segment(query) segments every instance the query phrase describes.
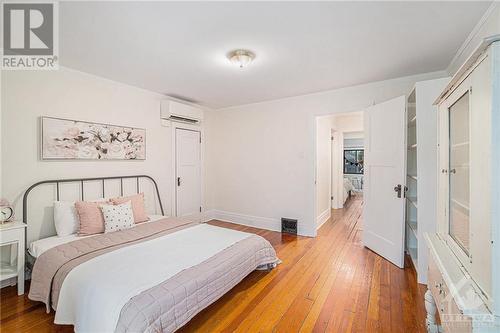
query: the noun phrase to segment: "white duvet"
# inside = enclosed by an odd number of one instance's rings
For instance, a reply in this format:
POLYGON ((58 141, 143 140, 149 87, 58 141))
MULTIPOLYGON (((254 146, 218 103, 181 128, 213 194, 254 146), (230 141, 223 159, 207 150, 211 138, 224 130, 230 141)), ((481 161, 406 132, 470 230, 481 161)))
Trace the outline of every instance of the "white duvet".
POLYGON ((66 277, 61 287, 55 319, 55 324, 73 324, 76 332, 114 332, 122 308, 131 298, 177 274, 181 271, 196 265, 208 259, 219 252, 251 235, 243 232, 202 224, 155 239, 126 247, 113 251, 92 259, 74 268, 66 277))

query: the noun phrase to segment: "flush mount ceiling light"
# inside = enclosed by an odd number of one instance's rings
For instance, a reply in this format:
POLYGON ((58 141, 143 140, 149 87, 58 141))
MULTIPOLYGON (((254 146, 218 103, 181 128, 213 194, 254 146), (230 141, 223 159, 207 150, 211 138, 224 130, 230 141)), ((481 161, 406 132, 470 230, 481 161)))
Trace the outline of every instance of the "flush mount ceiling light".
POLYGON ((233 64, 241 68, 245 67, 251 63, 255 57, 255 54, 248 50, 240 49, 238 49, 230 52, 227 57, 233 64))

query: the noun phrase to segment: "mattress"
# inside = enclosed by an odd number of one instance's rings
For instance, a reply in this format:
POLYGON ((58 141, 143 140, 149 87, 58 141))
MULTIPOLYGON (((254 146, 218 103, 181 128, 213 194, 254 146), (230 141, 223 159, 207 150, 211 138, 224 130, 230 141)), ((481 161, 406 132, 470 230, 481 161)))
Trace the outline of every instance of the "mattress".
MULTIPOLYGON (((56 235, 56 236, 49 237, 38 240, 31 243, 28 250, 31 256, 38 258, 41 254, 50 249, 57 246, 71 242, 77 240, 89 237, 93 237, 95 235, 87 236, 78 236, 76 233, 71 235, 65 236, 60 237, 56 235)), ((165 216, 159 215, 149 215, 150 222, 159 220, 165 216)))
POLYGON ((45 302, 48 312, 52 308, 56 310, 55 323, 74 325, 75 332, 174 332, 202 310, 222 296, 255 269, 272 269, 279 261, 271 244, 260 236, 229 229, 172 218, 164 218, 151 223, 142 223, 133 228, 77 240, 70 244, 62 244, 41 255, 35 263, 28 297, 32 300, 45 302))

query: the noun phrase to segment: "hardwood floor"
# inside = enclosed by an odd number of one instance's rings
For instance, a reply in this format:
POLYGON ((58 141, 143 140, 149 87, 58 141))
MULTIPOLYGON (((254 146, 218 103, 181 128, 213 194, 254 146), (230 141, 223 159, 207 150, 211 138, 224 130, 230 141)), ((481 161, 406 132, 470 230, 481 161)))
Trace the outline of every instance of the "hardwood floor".
MULTIPOLYGON (((283 263, 271 272, 253 272, 227 294, 195 317, 179 331, 184 332, 383 332, 406 332, 410 333, 425 332, 425 310, 423 304, 424 286, 417 284, 414 270, 408 260, 408 268, 401 270, 361 245, 362 220, 361 216, 362 200, 353 197, 345 209, 334 211, 331 219, 322 226, 316 238, 297 237, 218 221, 209 222, 216 225, 258 234, 271 241, 283 263)), ((14 286, 1 290, 0 332, 72 332, 72 326, 53 325, 53 312, 47 315, 42 304, 29 301, 26 295, 18 298, 14 286)))

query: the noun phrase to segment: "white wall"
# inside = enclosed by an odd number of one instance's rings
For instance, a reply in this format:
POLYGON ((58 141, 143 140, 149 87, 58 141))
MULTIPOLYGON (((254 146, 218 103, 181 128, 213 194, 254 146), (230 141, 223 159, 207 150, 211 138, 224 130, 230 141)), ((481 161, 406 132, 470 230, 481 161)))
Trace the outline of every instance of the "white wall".
POLYGON ((332 149, 332 158, 333 162, 331 170, 332 175, 331 180, 332 195, 333 199, 331 204, 333 209, 338 209, 343 208, 344 200, 343 173, 343 159, 344 141, 343 139, 344 135, 343 131, 335 130, 333 134, 334 139, 332 149))
POLYGON ((409 92, 416 81, 445 76, 444 71, 401 78, 319 93, 266 102, 233 107, 214 111, 213 122, 209 127, 210 141, 207 154, 215 157, 208 163, 210 205, 216 215, 270 229, 279 229, 281 216, 299 219, 299 234, 312 236, 316 235, 316 196, 314 182, 315 178, 316 116, 345 112, 359 111, 374 103, 378 103, 409 92))
POLYGON ((344 147, 347 148, 363 148, 364 146, 364 139, 362 138, 351 138, 353 139, 345 138, 344 136, 344 147))
POLYGON ((330 197, 332 193, 331 185, 332 147, 332 139, 331 141, 333 122, 333 117, 329 116, 325 116, 316 118, 316 193, 317 198, 316 207, 316 222, 318 226, 324 223, 331 215, 331 208, 330 197))
POLYGON ((173 179, 171 141, 171 128, 161 126, 159 103, 165 96, 62 67, 59 71, 4 71, 2 78, 1 128, 2 134, 1 174, 3 195, 15 204, 17 217, 21 218, 22 196, 27 187, 37 181, 55 178, 66 178, 119 175, 144 174, 150 175, 157 180, 166 214, 171 214, 171 192, 173 188, 173 179), (39 151, 39 117, 43 115, 95 122, 109 123, 146 129, 146 161, 41 161, 39 151))
POLYGON ((335 129, 344 133, 349 133, 354 132, 358 133, 363 132, 364 128, 363 115, 363 111, 359 112, 354 112, 350 114, 344 114, 335 116, 335 129))

